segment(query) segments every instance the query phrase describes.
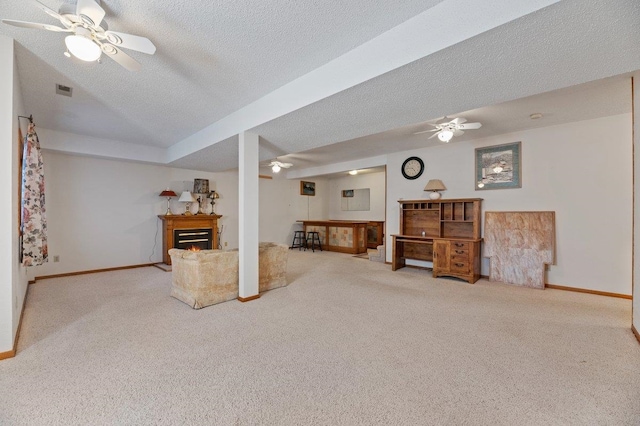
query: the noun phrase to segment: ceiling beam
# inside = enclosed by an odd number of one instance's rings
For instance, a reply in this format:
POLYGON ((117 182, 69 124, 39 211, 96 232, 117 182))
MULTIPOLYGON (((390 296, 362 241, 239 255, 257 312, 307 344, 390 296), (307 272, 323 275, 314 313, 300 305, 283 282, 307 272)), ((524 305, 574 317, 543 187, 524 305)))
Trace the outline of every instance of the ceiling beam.
POLYGON ((410 63, 516 19, 558 2, 560 0, 528 0, 524 1, 500 0, 489 2, 480 2, 476 0, 446 0, 307 74, 291 82, 168 148, 167 153, 167 162, 171 162, 215 144, 228 138, 285 115, 410 63))

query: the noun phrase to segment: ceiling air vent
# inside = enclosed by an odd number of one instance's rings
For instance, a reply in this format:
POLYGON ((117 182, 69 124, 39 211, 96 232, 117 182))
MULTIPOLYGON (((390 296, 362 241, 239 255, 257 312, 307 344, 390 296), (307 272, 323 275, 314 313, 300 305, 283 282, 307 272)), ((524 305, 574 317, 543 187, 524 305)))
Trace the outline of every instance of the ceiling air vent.
POLYGON ((72 95, 73 88, 64 85, 58 84, 56 84, 56 93, 64 96, 71 97, 72 95))

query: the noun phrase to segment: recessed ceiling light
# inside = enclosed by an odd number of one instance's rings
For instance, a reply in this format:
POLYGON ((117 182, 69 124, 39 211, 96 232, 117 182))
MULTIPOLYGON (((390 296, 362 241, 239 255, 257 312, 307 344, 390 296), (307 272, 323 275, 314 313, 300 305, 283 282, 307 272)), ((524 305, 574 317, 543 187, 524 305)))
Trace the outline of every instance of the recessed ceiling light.
POLYGON ((537 120, 535 119, 539 119, 543 117, 543 114, 541 113, 533 113, 530 115, 530 119, 537 120))
POLYGON ((356 170, 353 170, 349 171, 349 174, 352 175, 357 175, 358 173, 358 171, 356 170))

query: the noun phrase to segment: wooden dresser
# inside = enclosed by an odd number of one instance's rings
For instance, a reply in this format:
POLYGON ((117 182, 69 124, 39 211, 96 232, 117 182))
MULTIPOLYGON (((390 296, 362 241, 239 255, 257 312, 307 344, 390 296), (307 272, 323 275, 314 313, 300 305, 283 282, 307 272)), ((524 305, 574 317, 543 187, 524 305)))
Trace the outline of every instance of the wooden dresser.
POLYGON ((392 270, 396 270, 406 265, 405 259, 413 259, 433 262, 433 277, 450 276, 466 280, 470 283, 476 282, 480 276, 480 245, 482 240, 480 236, 481 199, 423 200, 399 200, 400 208, 400 234, 393 235, 393 247, 392 270))

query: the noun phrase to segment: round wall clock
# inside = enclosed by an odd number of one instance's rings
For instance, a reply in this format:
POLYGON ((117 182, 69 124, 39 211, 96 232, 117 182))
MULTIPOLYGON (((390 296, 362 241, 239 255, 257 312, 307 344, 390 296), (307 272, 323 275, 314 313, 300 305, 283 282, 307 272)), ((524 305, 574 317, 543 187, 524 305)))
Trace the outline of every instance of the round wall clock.
POLYGON ((412 180, 416 179, 420 177, 424 170, 424 164, 422 160, 418 157, 413 156, 408 158, 403 162, 401 170, 403 175, 406 179, 412 180))

